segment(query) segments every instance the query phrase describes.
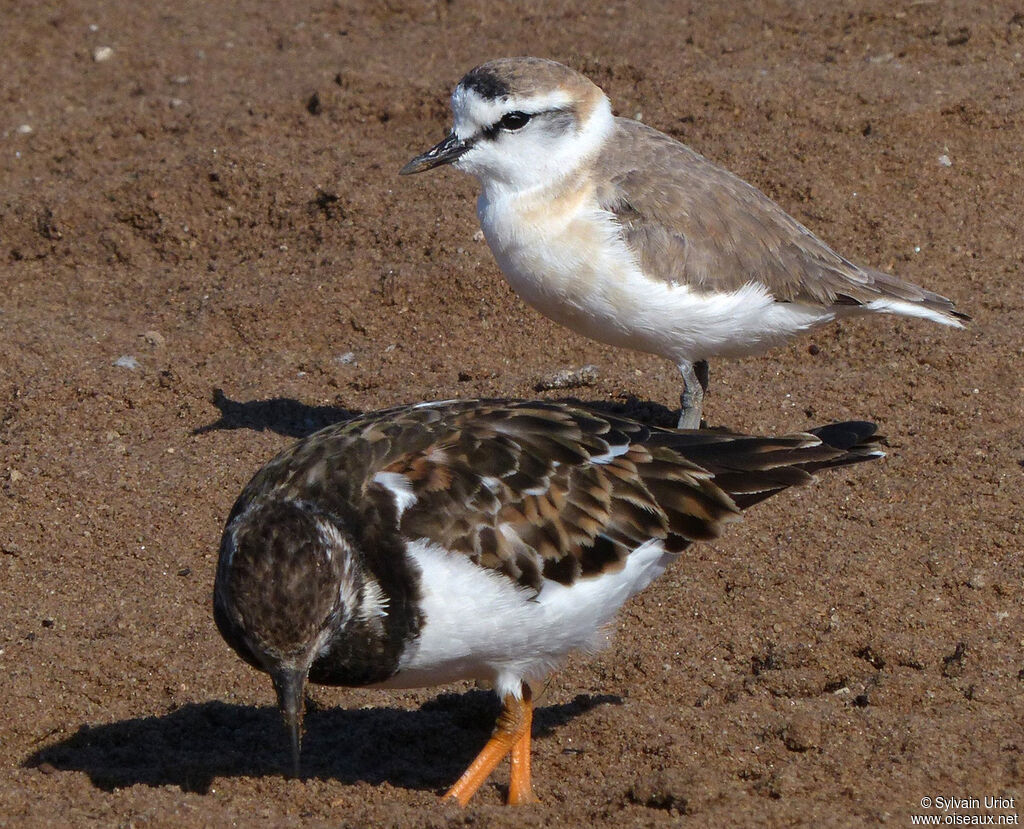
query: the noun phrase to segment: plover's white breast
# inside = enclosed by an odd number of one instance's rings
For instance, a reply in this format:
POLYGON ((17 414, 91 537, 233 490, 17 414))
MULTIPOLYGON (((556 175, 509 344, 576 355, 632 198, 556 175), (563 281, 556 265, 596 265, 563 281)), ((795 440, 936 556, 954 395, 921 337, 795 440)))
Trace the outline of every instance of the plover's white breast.
POLYGON ((793 335, 835 317, 828 308, 799 303, 778 303, 762 283, 754 280, 734 291, 704 290, 646 275, 623 240, 616 216, 600 207, 592 185, 585 184, 553 199, 549 192, 513 193, 485 188, 477 207, 484 234, 506 278, 520 297, 551 319, 586 336, 616 346, 659 355, 675 361, 696 360, 710 354, 733 357, 752 354, 781 343, 793 335))

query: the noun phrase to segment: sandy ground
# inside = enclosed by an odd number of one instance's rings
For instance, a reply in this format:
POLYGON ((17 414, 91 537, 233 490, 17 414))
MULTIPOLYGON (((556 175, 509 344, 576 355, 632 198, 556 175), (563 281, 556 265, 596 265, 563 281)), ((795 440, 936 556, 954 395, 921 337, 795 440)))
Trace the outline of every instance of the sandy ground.
POLYGON ((0 667, 5 705, 0 724, 0 825, 242 826, 641 825, 909 825, 911 814, 972 814, 921 798, 1014 798, 987 813, 1017 816, 1024 787, 1024 629, 1020 510, 1024 459, 1021 206, 1024 202, 1024 8, 1017 2, 767 2, 626 4, 455 2, 128 3, 124 0, 12 2, 0 4, 0 667), (234 657, 211 623, 211 588, 221 524, 242 485, 279 447, 347 413, 427 398, 534 395, 537 381, 558 369, 597 365, 593 385, 568 392, 586 400, 675 404, 679 381, 670 364, 588 343, 541 318, 513 295, 477 235, 474 182, 452 170, 399 180, 400 164, 445 134, 448 91, 466 69, 491 57, 525 52, 561 59, 588 73, 610 93, 617 110, 667 131, 756 184, 850 258, 894 271, 955 299, 975 320, 961 333, 916 321, 878 319, 835 325, 766 357, 714 365, 706 413, 714 425, 777 433, 850 417, 876 420, 891 442, 886 460, 837 472, 753 509, 721 542, 700 545, 624 609, 610 649, 574 659, 551 680, 537 713, 534 770, 541 805, 516 811, 503 806, 504 767, 464 813, 436 800, 487 737, 496 705, 489 694, 463 687, 397 692, 312 688, 303 783, 283 777, 288 751, 269 682, 234 657))

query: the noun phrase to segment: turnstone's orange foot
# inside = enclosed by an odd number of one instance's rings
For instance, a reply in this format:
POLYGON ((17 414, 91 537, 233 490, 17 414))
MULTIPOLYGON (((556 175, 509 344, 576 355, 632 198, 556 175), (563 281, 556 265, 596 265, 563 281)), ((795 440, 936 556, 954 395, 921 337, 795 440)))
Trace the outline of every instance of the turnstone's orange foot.
POLYGON ((271 676, 291 740, 293 772, 298 776, 305 682, 352 686, 421 687, 463 680, 487 681, 505 703, 492 738, 448 794, 464 805, 506 755, 511 757, 510 804, 533 802, 530 771, 531 683, 541 680, 573 650, 592 648, 624 602, 652 581, 694 541, 715 537, 744 509, 788 487, 807 482, 816 471, 882 456, 872 423, 850 422, 781 437, 752 437, 720 431, 661 429, 578 405, 520 401, 450 401, 389 409, 334 425, 299 442, 275 457, 250 481, 235 504, 222 537, 214 594, 214 615, 221 634, 245 661, 271 676))
POLYGON ((487 62, 464 75, 452 94, 453 129, 447 139, 412 160, 399 172, 410 175, 448 163, 476 177, 482 185, 477 210, 483 233, 505 277, 523 299, 551 319, 593 339, 670 359, 684 373, 683 427, 700 423, 701 390, 686 374, 698 360, 755 354, 831 320, 855 314, 886 313, 923 318, 959 328, 965 318, 946 298, 890 274, 855 264, 838 254, 758 190, 667 135, 634 120, 613 116, 608 96, 587 78, 559 62, 520 56, 487 62))
POLYGON ((505 697, 503 710, 499 716, 494 734, 462 776, 446 793, 445 797, 455 798, 461 806, 465 806, 502 759, 509 754, 511 759, 511 772, 508 799, 508 805, 521 805, 538 801, 532 791, 530 776, 530 749, 532 718, 532 694, 528 684, 523 684, 521 698, 511 694, 505 697))

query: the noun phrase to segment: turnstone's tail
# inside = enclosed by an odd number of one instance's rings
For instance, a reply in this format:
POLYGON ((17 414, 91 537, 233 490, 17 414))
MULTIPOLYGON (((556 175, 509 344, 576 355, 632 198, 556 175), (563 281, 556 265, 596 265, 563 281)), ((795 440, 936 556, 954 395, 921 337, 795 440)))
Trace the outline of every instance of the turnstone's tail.
POLYGON ((813 473, 819 469, 856 463, 886 456, 882 448, 885 438, 877 434, 876 424, 864 421, 846 421, 823 426, 810 430, 826 446, 844 453, 831 459, 807 464, 804 468, 813 473))
POLYGON ((729 495, 741 510, 765 499, 788 487, 808 483, 818 470, 848 465, 883 457, 884 438, 878 435, 875 424, 864 421, 848 421, 817 427, 806 432, 778 437, 739 436, 731 433, 707 429, 696 432, 669 432, 675 438, 664 441, 688 459, 714 474, 714 482, 729 495))

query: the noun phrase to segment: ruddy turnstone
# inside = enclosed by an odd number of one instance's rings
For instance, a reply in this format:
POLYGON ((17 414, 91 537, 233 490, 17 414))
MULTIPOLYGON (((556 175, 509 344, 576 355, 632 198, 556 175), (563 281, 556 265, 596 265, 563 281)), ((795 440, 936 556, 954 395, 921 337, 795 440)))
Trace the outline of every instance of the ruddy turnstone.
POLYGON ((225 640, 248 663, 271 676, 290 735, 294 773, 298 775, 305 682, 350 686, 421 687, 463 680, 488 681, 504 703, 492 738, 447 794, 464 806, 505 755, 511 754, 510 804, 532 801, 530 766, 531 684, 541 680, 573 650, 594 648, 621 605, 657 577, 692 541, 715 537, 741 510, 792 485, 806 483, 815 471, 882 456, 871 423, 849 422, 782 437, 753 437, 712 430, 684 431, 657 428, 576 405, 541 402, 468 400, 421 404, 366 415, 323 429, 279 454, 252 479, 235 503, 222 537, 214 593, 214 618, 225 640))
POLYGON ((957 327, 966 319, 946 298, 884 272, 856 265, 838 254, 758 190, 672 138, 637 121, 613 116, 607 95, 582 74, 554 61, 522 57, 496 60, 472 69, 456 86, 451 101, 455 125, 448 137, 401 168, 409 175, 449 163, 477 177, 482 187, 477 209, 484 235, 506 278, 521 297, 547 317, 595 340, 669 358, 680 368, 684 384, 680 428, 699 427, 709 358, 745 356, 779 344, 796 334, 841 316, 879 312, 914 316, 957 327))

